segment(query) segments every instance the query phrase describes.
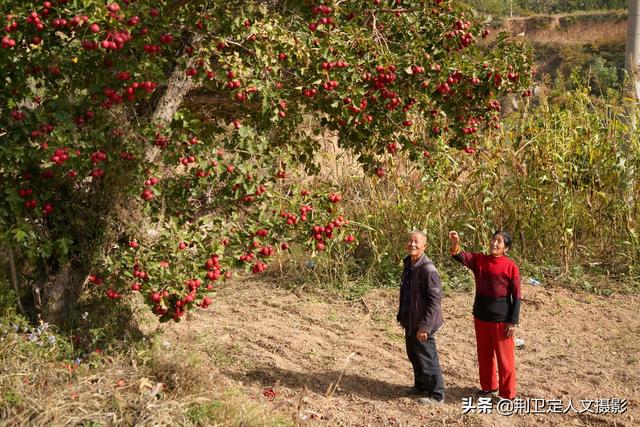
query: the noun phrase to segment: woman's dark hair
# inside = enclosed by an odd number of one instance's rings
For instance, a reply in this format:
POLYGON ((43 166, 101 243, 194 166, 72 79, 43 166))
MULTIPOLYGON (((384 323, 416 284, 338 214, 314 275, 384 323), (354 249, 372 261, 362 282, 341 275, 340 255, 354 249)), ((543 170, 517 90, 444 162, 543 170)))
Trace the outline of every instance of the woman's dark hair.
POLYGON ((512 237, 511 235, 508 231, 504 230, 498 230, 493 234, 492 239, 499 235, 501 235, 503 239, 506 248, 510 250, 512 243, 512 237))

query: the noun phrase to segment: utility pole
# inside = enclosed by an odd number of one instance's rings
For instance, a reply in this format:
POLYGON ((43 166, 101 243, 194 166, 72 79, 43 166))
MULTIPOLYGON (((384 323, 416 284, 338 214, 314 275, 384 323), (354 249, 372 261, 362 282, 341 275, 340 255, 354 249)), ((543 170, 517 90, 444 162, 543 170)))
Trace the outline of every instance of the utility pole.
POLYGON ((635 235, 634 213, 635 209, 635 172, 632 160, 632 138, 636 137, 638 106, 640 98, 640 0, 629 0, 628 21, 628 26, 626 42, 625 65, 627 76, 627 81, 623 90, 629 127, 628 133, 621 143, 621 159, 624 163, 624 169, 623 196, 628 209, 628 216, 627 225, 631 233, 635 235))
MULTIPOLYGON (((634 104, 637 104, 640 99, 640 78, 638 71, 640 64, 640 0, 629 0, 628 25, 626 44, 625 67, 629 79, 627 87, 625 89, 625 96, 635 101, 634 104)), ((635 124, 635 116, 633 118, 635 124)))

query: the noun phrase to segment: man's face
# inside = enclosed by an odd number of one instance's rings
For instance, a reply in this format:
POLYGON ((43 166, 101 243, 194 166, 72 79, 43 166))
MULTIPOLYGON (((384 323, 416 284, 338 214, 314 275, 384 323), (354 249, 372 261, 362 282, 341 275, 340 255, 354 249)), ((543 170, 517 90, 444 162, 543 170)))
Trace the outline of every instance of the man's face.
POLYGON ((419 234, 411 234, 408 239, 406 248, 408 255, 414 258, 419 258, 424 253, 426 245, 426 241, 425 237, 419 234))

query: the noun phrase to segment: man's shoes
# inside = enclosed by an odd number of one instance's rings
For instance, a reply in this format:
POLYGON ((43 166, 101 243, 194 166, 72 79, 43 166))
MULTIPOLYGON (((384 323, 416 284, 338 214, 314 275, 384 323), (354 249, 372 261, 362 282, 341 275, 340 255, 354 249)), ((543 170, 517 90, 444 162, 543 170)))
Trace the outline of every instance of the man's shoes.
POLYGON ((424 397, 417 399, 417 403, 424 405, 443 405, 444 403, 444 399, 440 400, 436 399, 432 397, 424 397))
POLYGON ((481 389, 477 391, 477 395, 483 397, 496 397, 498 394, 498 389, 488 390, 481 390, 481 389))

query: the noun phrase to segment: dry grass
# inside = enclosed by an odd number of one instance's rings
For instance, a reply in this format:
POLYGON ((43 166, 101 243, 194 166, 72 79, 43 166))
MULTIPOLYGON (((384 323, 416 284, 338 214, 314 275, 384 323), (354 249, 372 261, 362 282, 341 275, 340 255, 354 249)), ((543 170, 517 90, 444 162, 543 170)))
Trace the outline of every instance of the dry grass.
POLYGON ((258 403, 251 402, 218 375, 215 369, 207 366, 204 361, 185 352, 166 352, 161 345, 137 346, 88 355, 78 366, 69 357, 60 337, 54 345, 31 343, 27 335, 4 331, 0 338, 0 425, 9 426, 112 425, 156 426, 161 425, 292 425, 285 415, 272 414, 258 403))

